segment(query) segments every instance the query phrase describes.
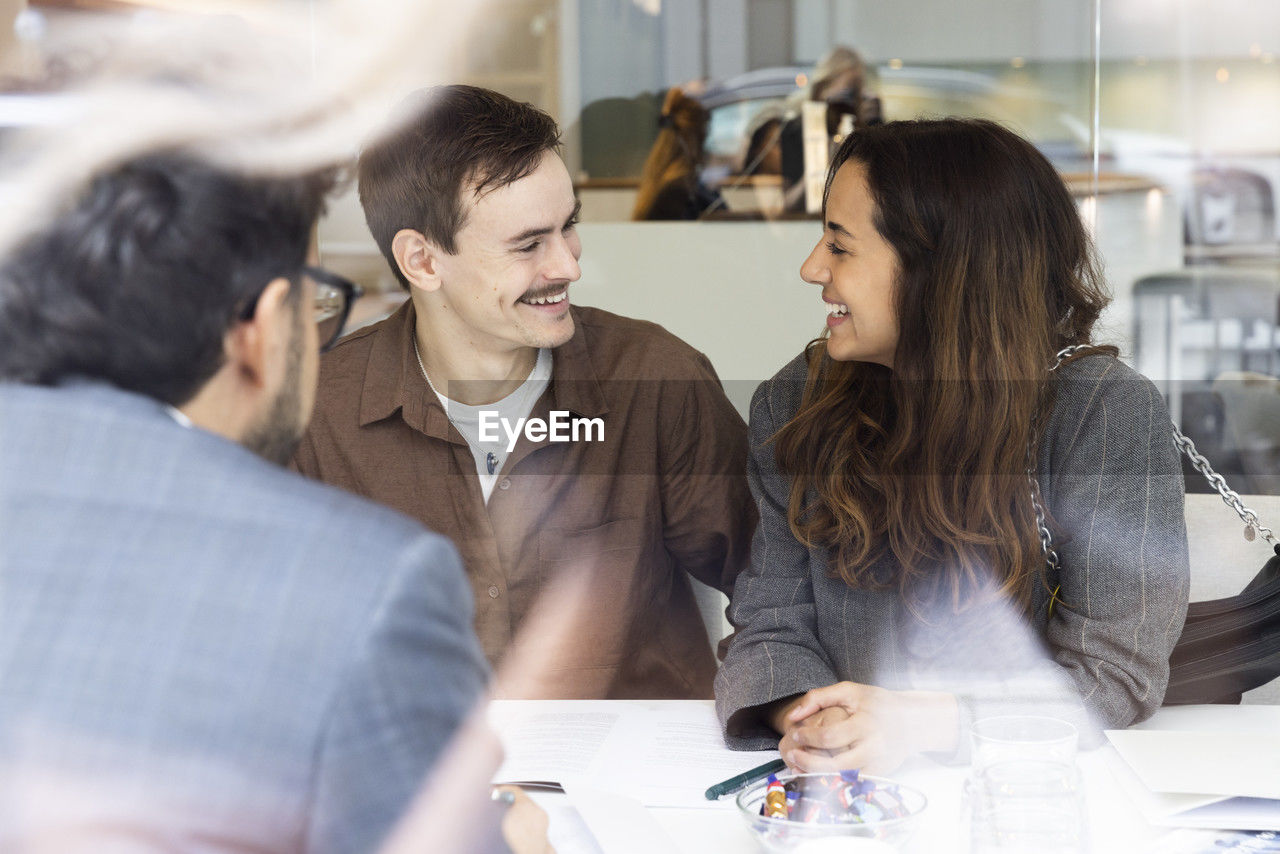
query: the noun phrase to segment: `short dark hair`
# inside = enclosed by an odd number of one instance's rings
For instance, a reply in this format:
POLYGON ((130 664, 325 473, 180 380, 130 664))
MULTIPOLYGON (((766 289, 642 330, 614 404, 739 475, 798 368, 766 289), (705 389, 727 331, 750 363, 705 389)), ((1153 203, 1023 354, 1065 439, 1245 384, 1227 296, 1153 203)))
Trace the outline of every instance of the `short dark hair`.
POLYGON ((22 241, 0 264, 0 380, 52 385, 74 376, 101 380, 176 406, 188 402, 222 365, 225 334, 271 279, 294 276, 305 263, 312 230, 335 179, 332 169, 287 178, 245 177, 186 154, 166 152, 146 155, 100 173, 44 227, 22 241))
POLYGON ((463 188, 469 188, 477 195, 512 184, 535 171, 545 151, 557 149, 561 141, 555 121, 545 112, 488 89, 462 84, 418 90, 402 101, 386 131, 365 148, 358 162, 358 193, 371 233, 403 287, 410 286, 398 267, 390 246, 396 233, 406 228, 420 232, 447 253, 456 253, 456 236, 465 223, 463 188))

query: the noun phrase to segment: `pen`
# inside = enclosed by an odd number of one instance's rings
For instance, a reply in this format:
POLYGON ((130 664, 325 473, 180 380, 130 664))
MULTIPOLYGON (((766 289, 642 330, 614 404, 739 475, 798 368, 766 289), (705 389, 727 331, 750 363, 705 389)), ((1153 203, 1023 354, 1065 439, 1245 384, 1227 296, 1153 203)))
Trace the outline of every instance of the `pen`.
POLYGON ((739 774, 712 786, 705 791, 706 800, 716 800, 725 795, 734 793, 750 784, 782 770, 786 767, 786 763, 781 759, 777 759, 739 774))

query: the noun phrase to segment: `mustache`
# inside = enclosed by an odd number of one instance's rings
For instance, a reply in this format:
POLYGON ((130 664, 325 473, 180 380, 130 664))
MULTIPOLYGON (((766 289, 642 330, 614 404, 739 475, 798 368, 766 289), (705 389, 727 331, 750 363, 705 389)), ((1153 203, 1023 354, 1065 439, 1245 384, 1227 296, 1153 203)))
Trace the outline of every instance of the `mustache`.
POLYGON ((570 283, 567 279, 558 283, 534 290, 527 291, 520 299, 524 300, 545 298, 559 293, 566 289, 570 283))

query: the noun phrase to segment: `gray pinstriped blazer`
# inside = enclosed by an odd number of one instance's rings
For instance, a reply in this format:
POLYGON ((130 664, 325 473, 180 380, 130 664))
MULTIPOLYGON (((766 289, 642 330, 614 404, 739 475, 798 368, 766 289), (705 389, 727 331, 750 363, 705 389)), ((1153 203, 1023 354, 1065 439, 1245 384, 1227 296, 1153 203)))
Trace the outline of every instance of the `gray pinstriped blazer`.
MULTIPOLYGON (((1094 354, 1064 365, 1058 372, 1057 403, 1040 445, 1037 475, 1047 507, 1066 533, 1055 543, 1062 562, 1060 602, 1049 617, 1047 590, 1034 591, 1030 619, 999 603, 955 615, 947 602, 935 602, 920 619, 907 613, 894 593, 858 590, 829 575, 826 549, 807 549, 791 535, 786 518, 789 482, 777 469, 770 437, 798 410, 805 379, 805 361, 799 356, 757 390, 751 406, 749 481, 761 514, 749 570, 739 577, 728 614, 737 631, 716 681, 717 708, 730 747, 759 750, 776 745, 777 735, 759 718, 759 705, 844 679, 888 688, 948 690, 958 695, 961 712, 959 761, 967 756, 967 728, 974 719, 1013 712, 1049 714, 1075 721, 1087 744, 1100 727, 1122 727, 1149 716, 1160 705, 1168 676, 1167 660, 1185 617, 1189 582, 1181 471, 1164 402, 1153 384, 1113 358, 1094 354)), ((891 557, 877 571, 892 574, 891 557)))
POLYGON ((99 385, 83 384, 51 389, 0 383, 0 850, 93 851, 371 852, 401 813, 449 736, 481 692, 488 672, 471 628, 470 594, 457 556, 448 541, 396 514, 273 466, 211 433, 181 427, 154 401, 99 385))

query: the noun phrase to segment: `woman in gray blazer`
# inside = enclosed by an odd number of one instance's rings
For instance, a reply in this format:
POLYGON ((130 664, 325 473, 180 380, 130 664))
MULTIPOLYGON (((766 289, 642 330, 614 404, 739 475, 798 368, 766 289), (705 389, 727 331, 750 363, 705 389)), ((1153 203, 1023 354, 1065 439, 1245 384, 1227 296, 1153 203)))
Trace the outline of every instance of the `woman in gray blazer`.
POLYGON ((1163 697, 1170 653, 1185 616, 1188 576, 1181 472, 1164 403, 1151 383, 1115 359, 1115 348, 1092 345, 1091 330, 1107 300, 1088 234, 1058 173, 1030 143, 993 123, 968 119, 890 123, 857 131, 836 152, 827 180, 822 238, 800 269, 803 279, 820 287, 829 329, 757 391, 752 402, 749 478, 761 514, 750 570, 738 578, 729 613, 738 631, 716 681, 717 708, 731 746, 755 750, 778 744, 784 759, 796 769, 863 768, 884 773, 915 752, 964 759, 972 720, 1008 713, 1046 714, 1074 721, 1086 743, 1103 727, 1124 727, 1151 714, 1163 697))

